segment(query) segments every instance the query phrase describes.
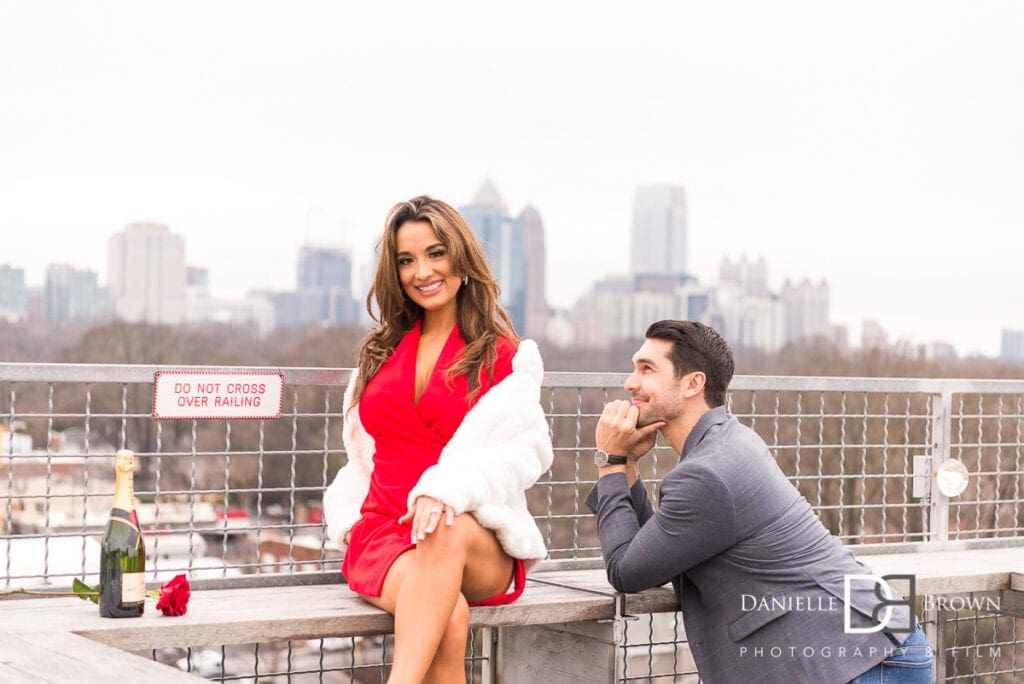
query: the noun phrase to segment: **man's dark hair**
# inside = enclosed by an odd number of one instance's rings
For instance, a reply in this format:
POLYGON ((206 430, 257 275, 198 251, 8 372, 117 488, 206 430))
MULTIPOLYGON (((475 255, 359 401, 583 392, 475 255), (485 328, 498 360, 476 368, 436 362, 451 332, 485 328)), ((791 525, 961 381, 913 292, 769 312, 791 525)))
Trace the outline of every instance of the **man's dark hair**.
POLYGON ((645 338, 664 340, 673 343, 669 354, 677 379, 693 371, 702 371, 706 375, 705 400, 711 408, 724 405, 727 390, 734 371, 734 361, 732 353, 726 341, 711 327, 695 321, 662 320, 652 324, 645 333, 645 338))

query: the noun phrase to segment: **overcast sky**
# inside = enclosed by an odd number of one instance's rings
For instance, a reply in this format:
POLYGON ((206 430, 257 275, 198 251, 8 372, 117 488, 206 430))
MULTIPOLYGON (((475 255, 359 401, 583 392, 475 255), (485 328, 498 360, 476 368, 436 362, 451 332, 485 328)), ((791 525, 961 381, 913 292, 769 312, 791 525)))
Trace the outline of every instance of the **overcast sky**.
POLYGON ((105 272, 106 238, 131 220, 159 220, 186 237, 187 261, 208 267, 214 294, 237 295, 252 287, 292 288, 297 248, 303 241, 346 242, 366 261, 391 204, 420 192, 464 204, 489 174, 514 213, 530 203, 540 212, 548 235, 548 300, 566 307, 602 275, 628 271, 632 192, 637 183, 664 182, 685 185, 689 202, 691 270, 703 280, 713 280, 722 256, 765 256, 774 288, 786 277, 828 279, 834 319, 857 335, 862 318, 876 318, 898 338, 952 341, 961 352, 998 353, 1001 327, 1024 328, 1022 249, 1024 237, 1024 2, 667 2, 661 3, 467 2, 23 2, 0 0, 0 261, 24 267, 29 284, 41 284, 46 263, 64 262, 105 272))

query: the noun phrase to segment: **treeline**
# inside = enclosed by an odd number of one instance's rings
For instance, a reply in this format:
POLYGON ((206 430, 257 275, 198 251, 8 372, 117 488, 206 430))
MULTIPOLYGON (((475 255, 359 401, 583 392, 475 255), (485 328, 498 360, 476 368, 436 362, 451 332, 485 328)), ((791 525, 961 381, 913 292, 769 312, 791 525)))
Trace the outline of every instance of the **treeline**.
MULTIPOLYGON (((0 362, 42 362, 137 364, 317 366, 329 367, 352 367, 356 349, 367 330, 351 326, 337 328, 315 327, 297 330, 277 330, 263 337, 253 326, 222 325, 168 326, 114 322, 96 326, 35 324, 13 324, 0 321, 0 362)), ((828 340, 818 339, 791 345, 771 354, 749 349, 735 349, 738 374, 805 375, 887 377, 943 377, 1024 378, 1024 366, 981 357, 949 361, 933 361, 920 358, 912 348, 897 345, 881 349, 842 351, 828 340)), ((627 371, 630 358, 642 339, 618 341, 601 350, 540 342, 547 369, 562 371, 627 371)))

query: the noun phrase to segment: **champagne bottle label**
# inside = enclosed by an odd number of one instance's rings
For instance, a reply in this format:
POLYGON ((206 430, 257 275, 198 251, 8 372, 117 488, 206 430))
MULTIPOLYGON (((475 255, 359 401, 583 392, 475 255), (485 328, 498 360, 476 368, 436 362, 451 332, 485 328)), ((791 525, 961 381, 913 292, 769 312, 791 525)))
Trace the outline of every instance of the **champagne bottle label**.
POLYGON ((122 577, 122 592, 121 603, 138 603, 144 601, 145 597, 145 573, 125 573, 122 577))

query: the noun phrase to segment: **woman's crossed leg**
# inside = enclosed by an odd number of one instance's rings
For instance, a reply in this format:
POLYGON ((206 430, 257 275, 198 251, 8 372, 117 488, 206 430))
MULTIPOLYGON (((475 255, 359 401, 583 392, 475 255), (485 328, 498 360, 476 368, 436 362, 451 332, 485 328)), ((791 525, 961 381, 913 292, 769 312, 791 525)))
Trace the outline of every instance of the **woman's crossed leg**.
POLYGON ((368 601, 395 615, 395 655, 389 681, 394 684, 426 682, 459 682, 465 679, 464 658, 468 633, 469 613, 468 602, 479 601, 504 592, 509 586, 513 571, 513 559, 506 554, 492 531, 481 526, 469 513, 454 517, 451 525, 441 524, 419 541, 417 547, 401 555, 389 570, 380 597, 363 597, 368 601))

